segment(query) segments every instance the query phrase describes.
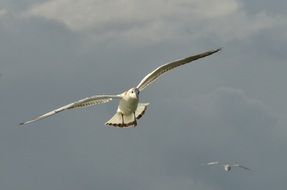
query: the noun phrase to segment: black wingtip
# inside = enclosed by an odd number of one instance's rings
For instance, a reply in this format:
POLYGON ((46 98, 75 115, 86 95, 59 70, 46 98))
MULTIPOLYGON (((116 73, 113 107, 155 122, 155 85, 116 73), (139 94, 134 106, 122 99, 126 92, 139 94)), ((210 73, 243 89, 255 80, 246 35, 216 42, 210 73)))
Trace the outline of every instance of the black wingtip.
POLYGON ((221 48, 223 47, 219 48, 207 51, 208 52, 204 52, 207 53, 209 55, 219 52, 221 52, 223 48, 221 48))
POLYGON ((217 49, 213 52, 219 52, 223 50, 223 47, 221 47, 217 49))
POLYGON ((26 124, 23 122, 18 124, 21 125, 19 126, 26 124))

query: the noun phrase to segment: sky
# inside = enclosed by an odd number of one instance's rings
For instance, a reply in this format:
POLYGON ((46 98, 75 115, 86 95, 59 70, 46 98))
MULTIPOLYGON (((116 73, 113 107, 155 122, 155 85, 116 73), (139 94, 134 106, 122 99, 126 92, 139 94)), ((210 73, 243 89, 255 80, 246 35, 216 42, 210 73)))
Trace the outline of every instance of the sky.
POLYGON ((286 1, 248 0, 117 0, 0 0, 0 102, 0 188, 7 190, 79 190, 103 189, 108 190, 183 190, 192 189, 199 190, 252 189, 256 190, 279 189, 286 187, 287 105, 286 71, 287 27, 286 1), (147 112, 138 122, 138 127, 124 129, 108 127, 103 124, 116 112, 117 101, 80 110, 67 111, 50 118, 21 127, 17 124, 31 119, 35 116, 88 96, 104 94, 118 94, 136 85, 148 73, 162 64, 191 55, 220 47, 224 47, 221 52, 176 69, 163 76, 141 93, 140 102, 150 102, 147 112), (202 164, 213 161, 239 163, 252 169, 251 173, 237 167, 227 174, 222 168, 202 166, 202 164))

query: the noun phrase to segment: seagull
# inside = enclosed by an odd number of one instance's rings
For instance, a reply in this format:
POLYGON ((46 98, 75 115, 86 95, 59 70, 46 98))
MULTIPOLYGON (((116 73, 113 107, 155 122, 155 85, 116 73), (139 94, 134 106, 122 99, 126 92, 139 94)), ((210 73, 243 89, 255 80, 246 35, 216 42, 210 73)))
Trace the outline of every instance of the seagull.
POLYGON ((236 163, 237 164, 233 164, 221 163, 216 161, 214 162, 210 162, 206 164, 209 165, 218 165, 223 166, 225 171, 231 171, 232 166, 233 167, 237 167, 247 170, 251 171, 252 170, 246 167, 236 163))
POLYGON ((213 54, 220 51, 222 49, 220 48, 208 51, 181 59, 168 63, 158 67, 143 78, 137 86, 130 89, 120 94, 112 95, 99 95, 88 97, 72 103, 66 105, 39 116, 33 119, 19 124, 19 125, 23 125, 31 123, 35 121, 43 119, 49 117, 65 110, 77 108, 82 108, 99 104, 107 103, 115 99, 119 100, 118 108, 114 116, 109 120, 105 124, 109 126, 121 127, 137 126, 137 120, 141 118, 144 114, 146 110, 149 103, 139 103, 139 96, 140 92, 144 90, 147 86, 151 84, 163 74, 175 68, 180 66, 191 62, 196 60, 213 54))

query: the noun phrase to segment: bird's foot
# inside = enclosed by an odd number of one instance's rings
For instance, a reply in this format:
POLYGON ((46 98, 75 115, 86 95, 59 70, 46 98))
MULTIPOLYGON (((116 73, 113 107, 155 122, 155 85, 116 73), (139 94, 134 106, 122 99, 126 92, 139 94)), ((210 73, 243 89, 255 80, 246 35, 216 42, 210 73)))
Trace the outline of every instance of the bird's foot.
POLYGON ((137 120, 135 120, 133 126, 136 127, 137 125, 137 120))

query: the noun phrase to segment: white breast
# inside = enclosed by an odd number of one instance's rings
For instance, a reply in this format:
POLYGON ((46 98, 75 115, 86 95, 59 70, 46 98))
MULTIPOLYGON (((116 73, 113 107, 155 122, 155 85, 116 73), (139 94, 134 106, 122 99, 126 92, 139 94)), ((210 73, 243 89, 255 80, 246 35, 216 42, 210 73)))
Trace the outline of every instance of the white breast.
POLYGON ((129 115, 133 113, 134 113, 137 108, 139 100, 137 99, 132 98, 128 98, 126 99, 122 98, 119 103, 118 110, 118 112, 120 112, 124 114, 125 115, 129 115))

